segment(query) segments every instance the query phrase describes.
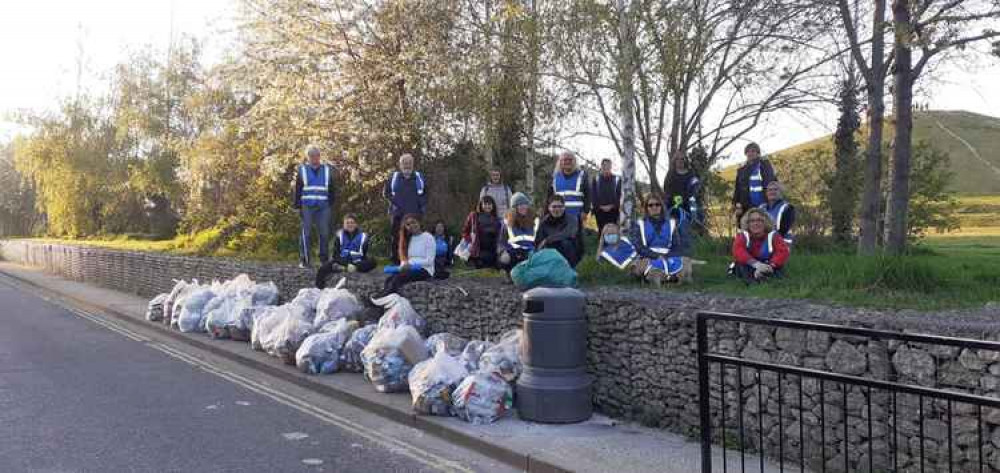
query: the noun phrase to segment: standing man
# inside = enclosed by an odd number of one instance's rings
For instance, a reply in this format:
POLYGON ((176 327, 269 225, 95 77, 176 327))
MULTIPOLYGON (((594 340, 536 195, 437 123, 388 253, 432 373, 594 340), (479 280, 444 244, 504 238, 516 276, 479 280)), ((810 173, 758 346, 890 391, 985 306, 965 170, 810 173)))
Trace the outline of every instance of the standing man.
POLYGON ((300 243, 300 268, 311 268, 311 254, 310 235, 315 224, 319 238, 319 256, 321 264, 326 263, 329 258, 328 249, 332 218, 332 205, 334 201, 334 171, 331 165, 322 162, 320 150, 316 145, 309 145, 305 151, 307 162, 298 166, 296 175, 293 207, 300 211, 301 220, 300 243))
POLYGON ((489 172, 489 181, 481 190, 479 198, 486 196, 492 197, 496 205, 497 214, 501 219, 505 217, 510 206, 510 200, 512 196, 512 191, 510 187, 503 183, 501 170, 497 167, 493 167, 489 172))
POLYGON ((579 261, 585 251, 583 241, 583 224, 590 210, 590 190, 589 181, 585 171, 579 168, 576 157, 570 151, 563 151, 559 157, 557 167, 553 174, 553 180, 549 190, 549 196, 558 195, 562 197, 565 202, 565 214, 577 221, 577 249, 579 253, 577 260, 579 261))
POLYGON ((746 163, 738 169, 732 203, 732 208, 738 224, 743 214, 752 208, 758 207, 766 202, 765 190, 771 182, 777 180, 774 170, 769 161, 761 158, 761 151, 759 145, 755 143, 750 143, 745 148, 746 163))
POLYGON ((421 217, 425 214, 427 201, 426 182, 423 175, 419 172, 414 170, 414 158, 409 152, 400 156, 398 163, 398 170, 393 172, 386 183, 384 189, 384 196, 389 203, 389 212, 392 220, 389 251, 394 265, 399 265, 398 251, 400 226, 404 216, 412 214, 421 217))
POLYGON ((598 234, 602 234, 603 227, 610 223, 618 224, 620 219, 620 204, 622 196, 621 177, 612 173, 612 161, 608 159, 602 159, 600 174, 593 179, 591 194, 594 200, 594 213, 597 223, 598 234))

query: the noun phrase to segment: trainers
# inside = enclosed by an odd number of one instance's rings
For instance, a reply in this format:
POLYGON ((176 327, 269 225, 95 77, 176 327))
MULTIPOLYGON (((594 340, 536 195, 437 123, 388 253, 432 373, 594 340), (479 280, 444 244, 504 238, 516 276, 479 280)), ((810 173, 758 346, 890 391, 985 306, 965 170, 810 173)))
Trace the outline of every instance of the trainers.
POLYGON ((299 263, 298 268, 303 269, 311 269, 311 266, 305 263, 299 263))
POLYGON ((352 273, 356 272, 357 271, 357 267, 353 264, 348 264, 347 267, 347 272, 352 273))

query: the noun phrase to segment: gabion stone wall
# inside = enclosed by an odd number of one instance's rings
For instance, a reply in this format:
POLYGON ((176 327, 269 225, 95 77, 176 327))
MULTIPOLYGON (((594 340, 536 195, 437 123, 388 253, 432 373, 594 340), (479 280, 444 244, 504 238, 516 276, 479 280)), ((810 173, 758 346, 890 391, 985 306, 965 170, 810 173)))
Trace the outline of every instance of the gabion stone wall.
MULTIPOLYGON (((724 297, 705 294, 618 288, 587 288, 588 365, 595 380, 593 398, 596 409, 608 415, 693 435, 699 428, 695 314, 702 310, 984 339, 998 340, 1000 309, 994 304, 982 309, 934 314, 833 307, 800 301, 724 297)), ((776 457, 781 443, 786 459, 798 461, 801 444, 808 465, 818 470, 824 449, 829 471, 843 471, 845 449, 850 471, 868 471, 869 457, 876 471, 891 469, 890 447, 898 444, 900 471, 918 471, 920 402, 912 396, 897 396, 895 405, 886 393, 854 387, 847 389, 846 444, 842 386, 815 381, 786 377, 744 369, 740 380, 734 367, 727 367, 721 384, 719 366, 713 364, 711 397, 716 437, 721 440, 722 401, 725 397, 726 444, 740 445, 735 420, 742 410, 744 417, 744 444, 753 450, 762 446, 767 456, 776 457), (819 428, 825 413, 826 430, 819 428)), ((710 326, 710 345, 716 351, 759 360, 1000 397, 1000 353, 863 340, 855 337, 718 322, 710 326)), ((312 286, 313 273, 293 266, 213 258, 188 257, 14 240, 0 242, 0 255, 6 260, 39 267, 68 278, 149 297, 170 290, 175 279, 223 280, 244 272, 256 281, 275 281, 287 301, 301 288, 312 286)), ((455 278, 444 281, 415 283, 402 290, 435 332, 446 331, 471 339, 491 339, 520 324, 521 294, 501 279, 455 278)), ((925 471, 945 471, 947 455, 947 403, 925 400, 923 407, 925 471)), ((953 404, 952 452, 958 472, 967 470, 978 461, 978 423, 974 407, 953 404)), ((1000 471, 1000 411, 983 411, 984 471, 1000 471)), ((348 288, 364 296, 382 287, 382 274, 349 275, 348 288)))

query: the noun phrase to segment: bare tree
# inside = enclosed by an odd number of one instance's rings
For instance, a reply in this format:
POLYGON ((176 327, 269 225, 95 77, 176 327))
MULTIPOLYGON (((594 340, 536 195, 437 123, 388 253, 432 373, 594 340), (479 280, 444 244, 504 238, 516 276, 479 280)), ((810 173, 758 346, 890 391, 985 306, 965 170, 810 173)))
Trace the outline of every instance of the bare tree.
POLYGON ((932 60, 949 52, 963 49, 976 43, 984 43, 1000 36, 1000 31, 994 30, 1000 19, 1000 3, 993 0, 893 0, 891 8, 893 16, 895 65, 893 86, 895 122, 895 140, 892 159, 892 183, 888 202, 885 243, 888 253, 901 254, 905 249, 908 230, 907 222, 908 214, 910 168, 913 149, 912 136, 913 86, 932 60))
POLYGON ((875 252, 878 239, 879 202, 881 193, 880 188, 882 169, 882 146, 885 108, 884 101, 887 68, 890 63, 885 56, 885 20, 886 0, 874 0, 871 25, 871 38, 862 40, 856 26, 862 13, 856 9, 852 12, 847 0, 837 0, 842 25, 847 34, 852 60, 857 67, 864 81, 867 98, 868 131, 869 130, 864 178, 864 192, 862 198, 858 250, 860 254, 868 255, 875 252), (870 42, 870 61, 866 59, 862 48, 865 42, 870 42))

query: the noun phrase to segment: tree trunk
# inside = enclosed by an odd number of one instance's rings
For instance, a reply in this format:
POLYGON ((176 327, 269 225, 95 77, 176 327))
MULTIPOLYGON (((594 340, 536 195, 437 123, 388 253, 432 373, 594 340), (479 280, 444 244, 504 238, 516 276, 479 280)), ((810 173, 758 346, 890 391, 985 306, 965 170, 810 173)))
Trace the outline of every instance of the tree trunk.
POLYGON ((534 146, 538 80, 539 72, 540 50, 538 30, 540 28, 536 0, 530 0, 530 7, 531 18, 530 22, 529 45, 530 63, 527 80, 528 88, 528 101, 526 113, 526 123, 525 130, 526 134, 525 181, 526 193, 534 199, 535 187, 535 151, 534 146))
POLYGON ((885 90, 884 63, 884 24, 886 0, 876 0, 873 18, 873 32, 870 77, 866 78, 867 85, 868 121, 869 134, 866 155, 864 182, 864 193, 862 197, 858 252, 862 255, 872 255, 877 250, 882 170, 882 146, 884 119, 884 94, 885 90))
POLYGON ((635 120, 633 112, 634 88, 633 78, 635 69, 635 34, 632 30, 632 2, 627 0, 617 0, 619 19, 619 48, 618 77, 620 101, 619 110, 622 126, 622 191, 623 195, 622 212, 623 225, 627 228, 631 225, 634 217, 635 203, 635 120))
POLYGON ((892 161, 892 178, 887 219, 885 243, 887 251, 892 254, 901 254, 906 246, 909 191, 910 160, 912 151, 912 94, 913 78, 911 40, 912 23, 909 0, 893 0, 892 8, 895 31, 894 105, 895 123, 895 134, 892 161))

